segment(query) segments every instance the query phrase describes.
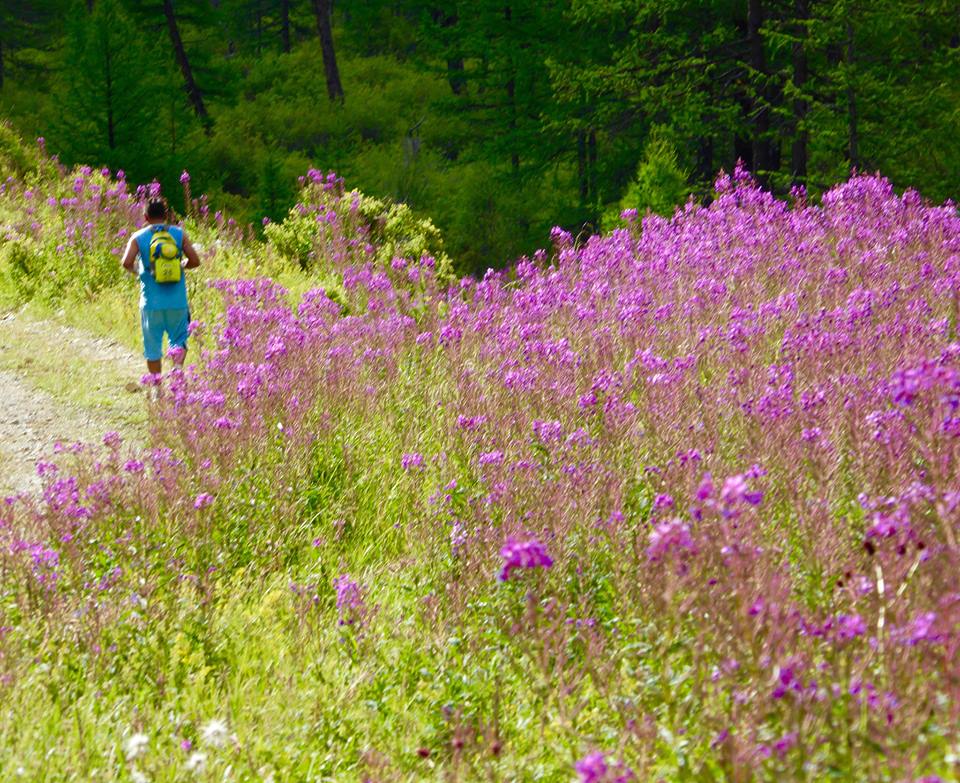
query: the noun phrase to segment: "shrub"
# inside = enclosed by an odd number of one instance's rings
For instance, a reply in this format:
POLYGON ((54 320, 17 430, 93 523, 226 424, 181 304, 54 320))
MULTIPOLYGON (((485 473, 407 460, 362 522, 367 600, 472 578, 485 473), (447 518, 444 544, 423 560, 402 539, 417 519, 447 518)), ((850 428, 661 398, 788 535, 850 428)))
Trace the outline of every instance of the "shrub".
POLYGON ((361 264, 372 262, 381 269, 390 269, 395 259, 418 262, 425 257, 433 258, 436 279, 448 282, 452 276, 452 261, 446 253, 441 233, 429 219, 417 216, 407 205, 367 196, 355 190, 346 193, 341 179, 312 170, 304 180, 299 202, 281 223, 267 226, 265 232, 269 245, 283 257, 315 271, 341 267, 350 263, 361 264))
POLYGON ((22 178, 29 172, 35 171, 39 167, 40 157, 39 151, 36 147, 23 142, 6 121, 0 119, 0 180, 10 177, 22 178))
POLYGON ((46 270, 42 257, 30 243, 23 240, 13 240, 0 245, 0 268, 12 287, 15 300, 21 302, 30 301, 43 291, 48 291, 53 287, 45 284, 46 270))

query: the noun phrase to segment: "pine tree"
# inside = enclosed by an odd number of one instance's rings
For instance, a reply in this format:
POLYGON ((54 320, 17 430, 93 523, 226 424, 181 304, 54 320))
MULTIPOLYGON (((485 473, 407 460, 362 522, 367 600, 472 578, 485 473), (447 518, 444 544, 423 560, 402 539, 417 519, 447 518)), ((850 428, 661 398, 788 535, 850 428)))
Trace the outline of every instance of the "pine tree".
POLYGON ((135 47, 130 43, 138 38, 138 31, 124 12, 118 0, 98 0, 91 15, 81 9, 70 20, 62 67, 54 145, 68 161, 105 164, 115 168, 124 168, 135 176, 148 177, 157 149, 157 118, 165 109, 154 102, 155 78, 143 45, 135 47))
POLYGON ((907 4, 894 0, 809 0, 804 49, 806 72, 804 89, 791 88, 806 105, 804 121, 809 162, 808 182, 819 189, 847 175, 852 168, 871 171, 879 170, 899 186, 914 185, 934 199, 960 196, 954 173, 960 163, 960 115, 954 110, 960 95, 960 50, 954 38, 960 25, 955 4, 947 0, 907 4))
MULTIPOLYGON (((294 41, 313 28, 313 20, 300 17, 309 11, 309 3, 304 0, 221 0, 219 16, 229 37, 228 49, 232 52, 239 52, 253 54, 259 57, 272 51, 291 52, 294 41)), ((209 20, 206 27, 211 27, 213 20, 209 20)))
POLYGON ((282 160, 271 146, 263 157, 259 172, 257 190, 257 197, 259 216, 275 221, 282 219, 293 204, 295 194, 292 187, 293 179, 285 174, 282 165, 282 160))
POLYGON ((206 85, 221 80, 219 74, 207 73, 204 80, 198 62, 206 59, 208 52, 202 52, 188 36, 191 31, 204 31, 205 37, 219 28, 222 10, 208 0, 137 0, 129 4, 130 13, 142 28, 138 33, 137 40, 147 38, 155 42, 158 48, 165 48, 180 73, 182 88, 194 113, 209 136, 213 122, 207 103, 211 91, 206 85))
POLYGON ((670 129, 656 125, 651 131, 649 140, 646 146, 643 159, 638 167, 636 178, 619 204, 621 209, 637 209, 641 214, 648 209, 660 215, 671 216, 676 208, 681 205, 689 194, 688 175, 679 164, 670 129))
POLYGON ((738 138, 744 143, 741 151, 752 163, 755 108, 759 108, 758 93, 750 77, 747 2, 730 3, 723 0, 660 2, 641 0, 587 0, 572 5, 563 18, 569 28, 579 32, 576 41, 556 50, 552 57, 551 72, 555 100, 553 123, 579 142, 571 155, 576 162, 582 203, 617 200, 644 154, 653 125, 669 125, 681 168, 694 170, 701 183, 711 182, 717 168, 734 163, 738 138))
POLYGON ((548 155, 542 129, 542 116, 551 99, 551 87, 546 62, 554 44, 543 34, 560 20, 562 3, 558 0, 535 2, 531 0, 476 0, 446 4, 442 9, 430 8, 428 34, 443 43, 441 49, 453 97, 451 109, 459 115, 469 113, 478 132, 474 153, 492 162, 507 164, 513 175, 528 176, 540 173, 548 155))

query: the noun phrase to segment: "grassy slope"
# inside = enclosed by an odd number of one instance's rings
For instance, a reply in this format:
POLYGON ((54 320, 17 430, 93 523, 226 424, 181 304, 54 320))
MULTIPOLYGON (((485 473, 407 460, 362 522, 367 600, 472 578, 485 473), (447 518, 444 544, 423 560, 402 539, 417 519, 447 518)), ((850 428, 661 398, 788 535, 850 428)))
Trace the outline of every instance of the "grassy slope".
MULTIPOLYGON (((438 405, 457 401, 451 368, 429 364, 412 348, 375 406, 347 405, 295 465, 279 435, 236 466, 209 516, 191 512, 192 484, 182 488, 186 506, 166 510, 146 525, 139 512, 150 504, 138 497, 94 532, 101 555, 92 579, 124 566, 123 582, 54 629, 45 620, 45 596, 3 596, 1 623, 17 628, 11 654, 0 662, 4 688, 0 719, 0 779, 127 781, 135 768, 155 781, 225 780, 328 781, 571 780, 573 761, 594 746, 615 752, 632 740, 646 755, 629 759, 650 780, 725 780, 709 742, 719 728, 703 718, 704 704, 726 706, 710 685, 709 662, 697 657, 693 628, 676 619, 668 598, 642 607, 624 588, 637 580, 632 564, 601 535, 578 530, 590 559, 498 586, 492 574, 462 574, 425 502, 430 487, 441 487, 450 474, 431 464, 416 477, 397 470, 400 452, 440 453, 452 438, 438 405), (566 611, 595 612, 616 631, 610 638, 583 636, 598 646, 583 669, 571 664, 565 616, 537 614, 536 593, 574 597, 566 611), (337 626, 331 580, 344 570, 369 587, 375 616, 368 636, 337 626), (230 736, 221 748, 202 743, 203 727, 214 718, 226 720, 230 736), (149 736, 149 750, 134 762, 125 758, 124 741, 136 731, 149 736), (202 775, 186 770, 191 751, 184 743, 208 753, 202 775), (511 631, 529 621, 538 628, 526 638, 511 631), (304 599, 293 598, 291 581, 307 590, 304 599), (478 592, 462 585, 472 579, 485 585, 478 592)), ((79 297, 66 309, 73 324, 132 343, 129 289, 111 287, 94 298, 79 297)), ((320 281, 262 254, 256 243, 239 243, 212 262, 198 278, 263 273, 280 279, 296 294, 320 281)), ((839 713, 836 723, 860 732, 839 776, 892 777, 879 753, 862 762, 854 757, 873 741, 865 715, 839 713)), ((638 476, 660 455, 638 451, 603 455, 624 475, 638 476)), ((631 500, 649 510, 654 486, 637 477, 631 500)), ((198 287, 194 301, 198 313, 216 314, 215 295, 198 287)), ((471 465, 448 466, 470 491, 471 465)), ((783 764, 780 778, 803 778, 803 768, 783 764)), ((45 358, 47 384, 56 384, 53 358, 45 358)), ((790 506, 773 512, 771 528, 791 514, 790 506)), ((750 673, 765 690, 772 672, 750 673)), ((197 231, 198 240, 210 246, 216 234, 197 231)), ((934 725, 926 742, 940 742, 934 725)))

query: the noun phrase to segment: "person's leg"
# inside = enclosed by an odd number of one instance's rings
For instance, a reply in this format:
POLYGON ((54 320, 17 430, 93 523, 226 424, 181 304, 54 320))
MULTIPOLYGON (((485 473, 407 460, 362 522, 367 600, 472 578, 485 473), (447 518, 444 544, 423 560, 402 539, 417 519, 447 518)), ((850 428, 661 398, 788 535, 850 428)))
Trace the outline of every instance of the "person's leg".
POLYGON ((162 369, 162 345, 163 327, 162 320, 158 316, 160 311, 141 309, 141 323, 143 336, 144 354, 147 364, 148 373, 159 374, 162 369))
POLYGON ((175 367, 182 369, 186 355, 189 332, 190 315, 187 309, 169 311, 168 334, 172 358, 175 367))

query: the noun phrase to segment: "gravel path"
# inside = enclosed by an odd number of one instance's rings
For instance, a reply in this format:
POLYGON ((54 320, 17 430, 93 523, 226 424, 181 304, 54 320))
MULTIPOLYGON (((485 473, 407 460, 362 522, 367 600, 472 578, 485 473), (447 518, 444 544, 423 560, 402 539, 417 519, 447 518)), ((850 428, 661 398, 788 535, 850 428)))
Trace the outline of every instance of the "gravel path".
MULTIPOLYGON (((138 379, 143 370, 141 359, 116 342, 55 322, 37 320, 16 314, 8 314, 1 319, 4 329, 2 341, 20 340, 20 354, 29 346, 36 346, 38 357, 45 346, 47 370, 51 361, 64 361, 64 372, 68 371, 67 360, 74 367, 84 368, 72 380, 79 384, 86 383, 116 400, 110 407, 86 402, 88 389, 71 389, 65 384, 65 393, 55 395, 40 388, 34 375, 44 363, 43 359, 24 358, 14 369, 0 369, 0 495, 39 489, 40 484, 36 472, 36 461, 51 457, 56 443, 98 442, 106 431, 122 429, 125 439, 137 441, 142 433, 130 432, 129 414, 143 404, 138 379)), ((0 345, 0 349, 9 349, 9 345, 0 345)))

